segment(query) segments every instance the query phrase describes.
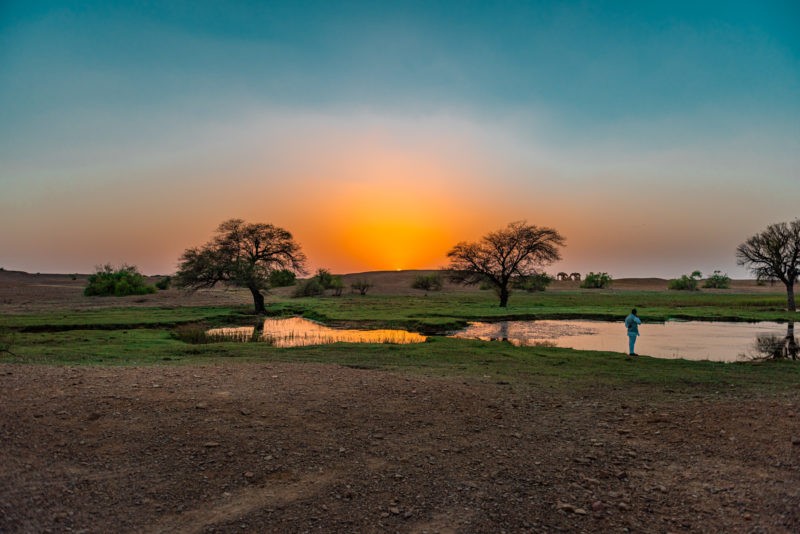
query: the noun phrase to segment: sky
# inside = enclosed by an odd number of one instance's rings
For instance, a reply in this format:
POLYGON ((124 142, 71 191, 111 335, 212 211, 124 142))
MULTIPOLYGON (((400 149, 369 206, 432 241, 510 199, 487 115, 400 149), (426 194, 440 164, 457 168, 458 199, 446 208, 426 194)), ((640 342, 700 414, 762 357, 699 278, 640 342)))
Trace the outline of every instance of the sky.
POLYGON ((518 2, 514 1, 285 1, 58 2, 0 1, 0 267, 31 272, 85 273, 104 263, 137 265, 146 274, 172 274, 184 249, 206 243, 222 221, 232 218, 275 224, 292 232, 309 259, 308 269, 327 268, 337 273, 445 267, 449 248, 519 220, 556 229, 567 239, 561 260, 547 271, 607 272, 615 277, 674 277, 697 270, 710 274, 716 268, 738 279, 748 275, 735 261, 735 247, 770 224, 800 218, 800 3, 789 1, 518 2))

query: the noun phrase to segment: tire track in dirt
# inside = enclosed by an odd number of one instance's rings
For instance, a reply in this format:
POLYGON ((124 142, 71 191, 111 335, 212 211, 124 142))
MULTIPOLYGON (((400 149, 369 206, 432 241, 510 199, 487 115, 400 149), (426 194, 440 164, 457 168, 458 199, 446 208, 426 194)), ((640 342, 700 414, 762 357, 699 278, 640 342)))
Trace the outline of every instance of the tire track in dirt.
POLYGON ((210 506, 208 502, 195 509, 166 517, 142 531, 151 533, 174 532, 196 533, 204 531, 207 527, 217 524, 234 521, 258 510, 283 506, 311 497, 323 491, 337 479, 340 474, 332 469, 321 473, 315 472, 296 477, 289 482, 271 480, 267 486, 248 487, 223 496, 224 502, 210 506))

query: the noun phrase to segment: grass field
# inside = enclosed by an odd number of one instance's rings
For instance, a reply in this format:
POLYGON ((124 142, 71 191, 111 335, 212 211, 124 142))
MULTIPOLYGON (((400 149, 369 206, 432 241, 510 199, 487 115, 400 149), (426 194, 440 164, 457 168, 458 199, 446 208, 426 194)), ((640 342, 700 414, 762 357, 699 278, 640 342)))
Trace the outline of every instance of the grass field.
MULTIPOLYGON (((324 362, 364 368, 401 369, 405 371, 487 377, 499 381, 568 387, 603 384, 657 386, 662 389, 685 390, 698 387, 719 389, 772 390, 797 387, 800 382, 800 366, 795 362, 777 361, 754 364, 727 364, 642 358, 632 362, 621 354, 542 347, 514 347, 508 344, 458 340, 433 334, 428 343, 407 346, 338 344, 328 346, 282 349, 251 343, 188 344, 175 338, 175 327, 188 324, 201 328, 226 324, 252 324, 255 320, 248 308, 216 306, 191 307, 153 308, 145 307, 74 311, 57 310, 25 314, 7 314, 0 318, 3 339, 11 352, 2 354, 3 361, 25 363, 129 365, 173 365, 183 363, 225 361, 277 361, 324 362)), ((499 308, 492 292, 434 293, 427 295, 376 295, 294 299, 271 297, 270 312, 279 315, 300 315, 331 324, 409 328, 431 334, 462 326, 466 321, 483 319, 586 318, 620 320, 635 305, 645 321, 661 321, 671 318, 739 321, 792 319, 781 294, 715 293, 691 293, 659 291, 568 291, 514 294, 508 308, 499 308)))

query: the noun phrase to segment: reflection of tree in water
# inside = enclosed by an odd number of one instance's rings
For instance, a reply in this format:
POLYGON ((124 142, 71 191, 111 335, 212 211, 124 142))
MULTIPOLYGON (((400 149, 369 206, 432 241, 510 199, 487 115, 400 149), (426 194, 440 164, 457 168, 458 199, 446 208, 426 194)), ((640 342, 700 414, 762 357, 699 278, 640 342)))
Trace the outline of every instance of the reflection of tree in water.
POLYGON ((786 336, 782 338, 774 335, 767 335, 757 336, 755 347, 758 354, 761 359, 785 359, 798 360, 800 353, 800 347, 794 333, 794 322, 789 322, 787 326, 787 331, 786 336))

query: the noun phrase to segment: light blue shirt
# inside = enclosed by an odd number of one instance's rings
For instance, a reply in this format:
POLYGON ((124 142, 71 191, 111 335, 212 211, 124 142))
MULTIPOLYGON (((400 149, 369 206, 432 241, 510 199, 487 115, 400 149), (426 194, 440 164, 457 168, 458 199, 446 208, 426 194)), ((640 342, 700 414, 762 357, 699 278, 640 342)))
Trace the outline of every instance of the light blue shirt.
POLYGON ((625 325, 628 331, 628 336, 639 336, 638 325, 642 324, 642 321, 636 316, 630 313, 625 319, 625 325))

